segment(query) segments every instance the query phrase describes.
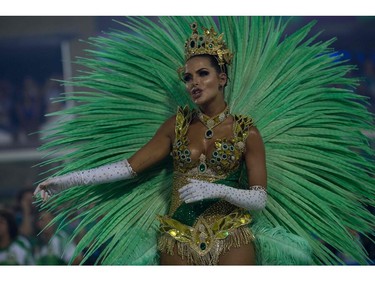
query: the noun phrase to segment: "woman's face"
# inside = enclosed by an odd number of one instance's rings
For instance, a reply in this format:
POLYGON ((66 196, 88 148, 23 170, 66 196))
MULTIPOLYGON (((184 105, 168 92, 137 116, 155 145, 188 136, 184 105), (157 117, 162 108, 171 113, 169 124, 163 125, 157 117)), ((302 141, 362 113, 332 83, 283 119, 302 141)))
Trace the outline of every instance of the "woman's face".
POLYGON ((192 99, 195 104, 199 105, 203 105, 208 103, 218 98, 222 98, 221 93, 223 93, 223 89, 227 79, 226 73, 218 73, 215 68, 211 64, 210 58, 204 57, 197 57, 193 57, 186 62, 185 68, 185 72, 183 78, 185 82, 186 88, 192 99))

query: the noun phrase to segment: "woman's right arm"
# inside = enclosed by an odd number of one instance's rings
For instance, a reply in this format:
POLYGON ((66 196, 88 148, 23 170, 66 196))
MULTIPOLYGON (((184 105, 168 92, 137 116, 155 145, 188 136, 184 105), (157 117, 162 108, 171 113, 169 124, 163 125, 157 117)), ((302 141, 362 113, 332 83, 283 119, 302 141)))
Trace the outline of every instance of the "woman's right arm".
POLYGON ((39 193, 44 200, 48 199, 51 195, 55 195, 64 190, 74 186, 107 183, 131 178, 164 159, 170 152, 174 138, 175 115, 166 121, 158 130, 152 139, 132 156, 128 159, 109 164, 92 169, 73 172, 68 174, 48 179, 40 184, 39 184, 34 193, 35 196, 39 193))
POLYGON ((175 130, 175 115, 166 121, 158 130, 152 139, 132 156, 127 160, 135 173, 140 173, 152 166, 163 160, 167 156, 169 155, 175 135, 174 128, 175 130))

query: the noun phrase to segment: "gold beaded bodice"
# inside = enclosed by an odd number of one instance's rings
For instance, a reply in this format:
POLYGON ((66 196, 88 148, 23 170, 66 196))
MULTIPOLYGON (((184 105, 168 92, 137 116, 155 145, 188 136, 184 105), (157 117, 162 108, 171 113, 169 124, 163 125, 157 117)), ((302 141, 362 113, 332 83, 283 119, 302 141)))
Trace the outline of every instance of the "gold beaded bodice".
POLYGON ((215 148, 211 155, 202 155, 198 161, 191 159, 191 153, 189 147, 189 141, 187 136, 187 132, 191 121, 196 113, 194 110, 190 110, 187 106, 184 108, 179 107, 176 115, 175 140, 173 146, 172 153, 174 165, 174 170, 182 173, 186 173, 194 169, 197 172, 214 176, 226 175, 240 166, 242 160, 242 156, 245 148, 245 143, 249 129, 253 123, 252 119, 246 116, 238 115, 234 115, 233 138, 229 139, 225 138, 215 140, 215 148))
MULTIPOLYGON (((246 140, 249 130, 253 123, 251 118, 239 115, 233 115, 233 137, 213 139, 214 143, 214 149, 210 155, 202 155, 197 159, 192 159, 187 133, 192 120, 197 112, 186 107, 179 108, 176 116, 175 137, 172 150, 174 172, 171 204, 169 214, 165 216, 159 216, 161 235, 158 244, 158 249, 162 252, 172 255, 176 249, 176 244, 178 254, 186 257, 190 264, 217 264, 220 254, 228 250, 233 246, 238 246, 249 243, 255 238, 247 226, 251 221, 251 217, 248 212, 224 200, 213 198, 190 203, 185 203, 180 200, 178 190, 183 186, 189 183, 189 178, 212 182, 220 182, 237 187, 242 169, 243 155, 246 140)), ((211 132, 210 137, 214 138, 215 134, 211 132)))
POLYGON ((183 108, 179 107, 176 115, 175 138, 171 154, 173 158, 174 172, 174 178, 172 194, 172 202, 169 214, 173 214, 180 204, 178 189, 188 183, 186 178, 193 178, 212 182, 218 180, 224 179, 230 174, 240 168, 243 160, 243 153, 245 149, 245 143, 249 130, 253 123, 250 117, 239 115, 234 115, 233 134, 233 138, 223 138, 215 140, 215 148, 210 155, 206 155, 202 154, 198 159, 191 159, 191 152, 189 148, 189 140, 187 136, 188 128, 196 113, 196 110, 191 110, 186 106, 183 108))

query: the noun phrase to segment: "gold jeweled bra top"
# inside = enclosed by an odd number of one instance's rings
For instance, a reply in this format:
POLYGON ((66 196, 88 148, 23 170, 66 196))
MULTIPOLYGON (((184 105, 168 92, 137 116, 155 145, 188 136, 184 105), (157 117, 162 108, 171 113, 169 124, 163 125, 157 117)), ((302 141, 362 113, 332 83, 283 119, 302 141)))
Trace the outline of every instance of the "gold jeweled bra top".
POLYGON ((243 153, 245 149, 245 143, 249 129, 252 125, 253 121, 250 117, 241 115, 234 115, 233 134, 233 138, 224 138, 215 140, 215 148, 212 153, 208 156, 202 154, 200 159, 195 160, 191 159, 191 153, 189 147, 189 141, 187 137, 188 128, 196 113, 196 110, 190 110, 188 106, 183 107, 179 107, 176 115, 175 138, 171 154, 173 158, 174 176, 171 207, 169 213, 172 215, 181 203, 179 196, 178 189, 188 183, 187 178, 193 178, 212 182, 218 180, 225 179, 227 176, 240 168, 243 160, 243 153))
POLYGON ((233 138, 229 139, 225 138, 215 140, 215 150, 208 156, 202 154, 198 162, 191 159, 191 153, 188 146, 189 142, 187 135, 188 128, 196 112, 195 110, 191 110, 186 106, 183 108, 179 107, 176 115, 175 140, 173 145, 172 154, 174 166, 174 170, 183 173, 193 170, 200 173, 207 173, 213 176, 221 176, 226 175, 235 170, 239 167, 242 161, 242 157, 245 147, 245 142, 248 135, 248 131, 254 121, 248 116, 234 115, 233 134, 233 138))

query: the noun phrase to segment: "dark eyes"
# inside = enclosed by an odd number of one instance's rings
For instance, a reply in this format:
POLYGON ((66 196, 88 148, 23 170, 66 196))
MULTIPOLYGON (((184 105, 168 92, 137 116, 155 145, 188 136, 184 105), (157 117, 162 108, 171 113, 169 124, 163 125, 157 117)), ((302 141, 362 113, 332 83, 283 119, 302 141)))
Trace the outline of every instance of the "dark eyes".
MULTIPOLYGON (((207 70, 200 70, 198 73, 199 77, 204 77, 210 74, 209 73, 207 70)), ((184 82, 188 82, 192 80, 192 75, 190 74, 185 74, 183 77, 184 82)))
POLYGON ((191 75, 186 74, 183 76, 183 80, 184 82, 188 82, 192 79, 191 75))
POLYGON ((209 73, 209 72, 205 70, 201 70, 200 72, 199 70, 199 74, 198 72, 199 76, 203 77, 208 75, 209 73))

